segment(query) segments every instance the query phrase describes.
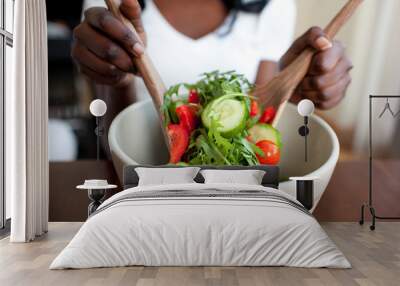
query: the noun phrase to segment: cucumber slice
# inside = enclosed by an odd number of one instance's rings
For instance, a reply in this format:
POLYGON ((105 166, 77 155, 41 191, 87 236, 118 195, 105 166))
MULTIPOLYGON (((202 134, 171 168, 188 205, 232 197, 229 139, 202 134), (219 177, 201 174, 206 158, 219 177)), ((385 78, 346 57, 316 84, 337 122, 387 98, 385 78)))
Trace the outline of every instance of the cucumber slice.
POLYGON ((226 99, 220 100, 217 99, 209 103, 206 107, 202 114, 202 121, 204 126, 209 129, 211 125, 213 119, 217 121, 219 125, 218 130, 225 137, 232 137, 242 132, 246 126, 246 122, 248 117, 248 111, 245 102, 230 98, 226 99))
POLYGON ((280 148, 282 147, 282 144, 280 132, 269 124, 259 123, 250 128, 249 130, 249 134, 251 139, 254 143, 256 143, 262 140, 267 140, 271 141, 275 144, 280 148))

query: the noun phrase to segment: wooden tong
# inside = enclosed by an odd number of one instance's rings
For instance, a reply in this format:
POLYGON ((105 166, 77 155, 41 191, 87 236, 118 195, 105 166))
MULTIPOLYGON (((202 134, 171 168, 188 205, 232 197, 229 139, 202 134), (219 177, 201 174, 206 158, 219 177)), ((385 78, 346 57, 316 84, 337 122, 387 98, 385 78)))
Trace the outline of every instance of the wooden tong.
MULTIPOLYGON (((160 119, 160 122, 168 149, 170 148, 170 142, 168 134, 165 128, 163 111, 161 109, 163 102, 163 98, 166 91, 167 90, 158 72, 154 66, 151 60, 146 51, 139 57, 132 56, 132 59, 136 66, 148 90, 160 119)), ((105 0, 107 6, 109 10, 113 15, 127 26, 139 41, 141 41, 139 36, 133 24, 129 20, 124 17, 119 8, 120 4, 119 0, 105 0)), ((142 43, 143 47, 145 45, 142 43)))
MULTIPOLYGON (((277 113, 272 123, 275 128, 279 120, 288 101, 294 92, 296 88, 305 77, 310 66, 315 50, 310 48, 305 50, 288 66, 283 70, 269 82, 266 84, 255 88, 252 94, 260 98, 260 103, 266 106, 273 106, 277 108, 277 113)), ((349 20, 363 0, 349 0, 345 6, 341 10, 333 19, 324 30, 327 37, 331 39, 335 36, 345 23, 349 20)))

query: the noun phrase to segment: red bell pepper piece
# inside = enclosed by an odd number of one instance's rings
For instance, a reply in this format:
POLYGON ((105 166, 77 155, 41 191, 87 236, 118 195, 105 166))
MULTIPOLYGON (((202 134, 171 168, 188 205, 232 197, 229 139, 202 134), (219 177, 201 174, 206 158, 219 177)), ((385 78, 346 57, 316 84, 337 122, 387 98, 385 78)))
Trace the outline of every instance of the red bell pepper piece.
POLYGON ((274 120, 276 113, 276 109, 272 106, 268 106, 270 107, 266 107, 261 117, 260 118, 259 122, 263 123, 267 123, 270 124, 274 120))
POLYGON ((179 124, 186 128, 189 133, 194 130, 197 126, 198 122, 198 119, 196 113, 195 108, 192 107, 187 105, 181 105, 176 108, 176 113, 179 120, 179 124))
POLYGON ((200 103, 200 98, 198 93, 195 89, 191 89, 189 92, 188 101, 189 103, 193 103, 196 104, 200 103))
POLYGON ((250 117, 254 117, 258 115, 260 111, 259 106, 257 101, 253 100, 251 101, 250 110, 250 117))
POLYGON ((189 134, 186 128, 179 124, 169 124, 168 127, 168 133, 170 141, 170 163, 176 164, 176 163, 180 162, 183 155, 186 151, 189 144, 189 134))

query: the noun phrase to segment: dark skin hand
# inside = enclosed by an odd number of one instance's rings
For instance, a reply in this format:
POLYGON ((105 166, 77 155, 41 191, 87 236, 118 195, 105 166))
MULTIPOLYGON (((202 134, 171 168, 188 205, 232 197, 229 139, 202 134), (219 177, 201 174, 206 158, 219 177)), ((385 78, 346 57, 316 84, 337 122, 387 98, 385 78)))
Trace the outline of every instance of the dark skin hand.
MULTIPOLYGON (((98 88, 103 89, 103 94, 111 95, 116 94, 126 105, 134 101, 133 92, 133 73, 137 71, 130 57, 139 56, 143 53, 145 42, 145 31, 140 17, 141 13, 139 5, 136 0, 122 0, 121 12, 132 21, 141 38, 137 40, 130 31, 104 8, 91 8, 86 11, 84 21, 75 28, 72 55, 81 72, 98 84, 98 88)), ((321 28, 314 27, 298 38, 283 57, 279 63, 264 61, 260 62, 256 84, 264 83, 271 79, 276 73, 292 62, 297 55, 307 48, 314 48, 316 52, 306 77, 298 87, 292 99, 293 103, 305 98, 311 99, 320 109, 328 109, 337 105, 344 96, 351 79, 349 72, 352 68, 352 64, 346 55, 343 45, 337 41, 332 42, 325 37, 321 28)), ((220 0, 154 0, 155 4, 168 22, 178 31, 189 37, 196 39, 208 34, 218 28, 224 20, 228 13, 220 0)))
POLYGON ((121 10, 127 18, 135 23, 135 27, 142 39, 137 39, 127 27, 111 15, 107 9, 99 7, 92 8, 85 11, 85 18, 83 22, 74 29, 74 40, 71 53, 81 72, 97 83, 112 86, 117 89, 129 87, 133 80, 134 65, 131 59, 132 55, 138 56, 142 53, 144 48, 139 41, 145 42, 145 35, 140 16, 141 12, 140 7, 135 0, 131 1, 122 1, 121 10))
POLYGON ((324 109, 329 109, 335 106, 342 100, 351 81, 350 70, 354 67, 345 53, 345 49, 342 43, 338 41, 329 41, 326 37, 322 29, 318 27, 313 27, 307 31, 304 35, 297 39, 289 50, 282 58, 280 64, 282 69, 292 62, 305 48, 312 47, 316 52, 306 76, 297 88, 291 100, 296 103, 305 98, 312 100, 316 105, 317 108, 324 109))

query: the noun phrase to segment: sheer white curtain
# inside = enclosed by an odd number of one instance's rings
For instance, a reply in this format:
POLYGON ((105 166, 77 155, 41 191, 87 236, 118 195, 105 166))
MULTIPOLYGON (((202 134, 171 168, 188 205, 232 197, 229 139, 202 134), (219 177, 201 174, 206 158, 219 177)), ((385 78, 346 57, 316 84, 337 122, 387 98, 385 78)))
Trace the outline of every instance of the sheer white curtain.
POLYGON ((48 219, 48 177, 47 132, 48 110, 47 49, 47 34, 45 0, 20 0, 15 2, 15 17, 14 50, 15 64, 13 77, 14 93, 10 98, 6 98, 7 109, 6 114, 6 185, 11 191, 11 233, 10 242, 28 242, 47 231, 48 219))

